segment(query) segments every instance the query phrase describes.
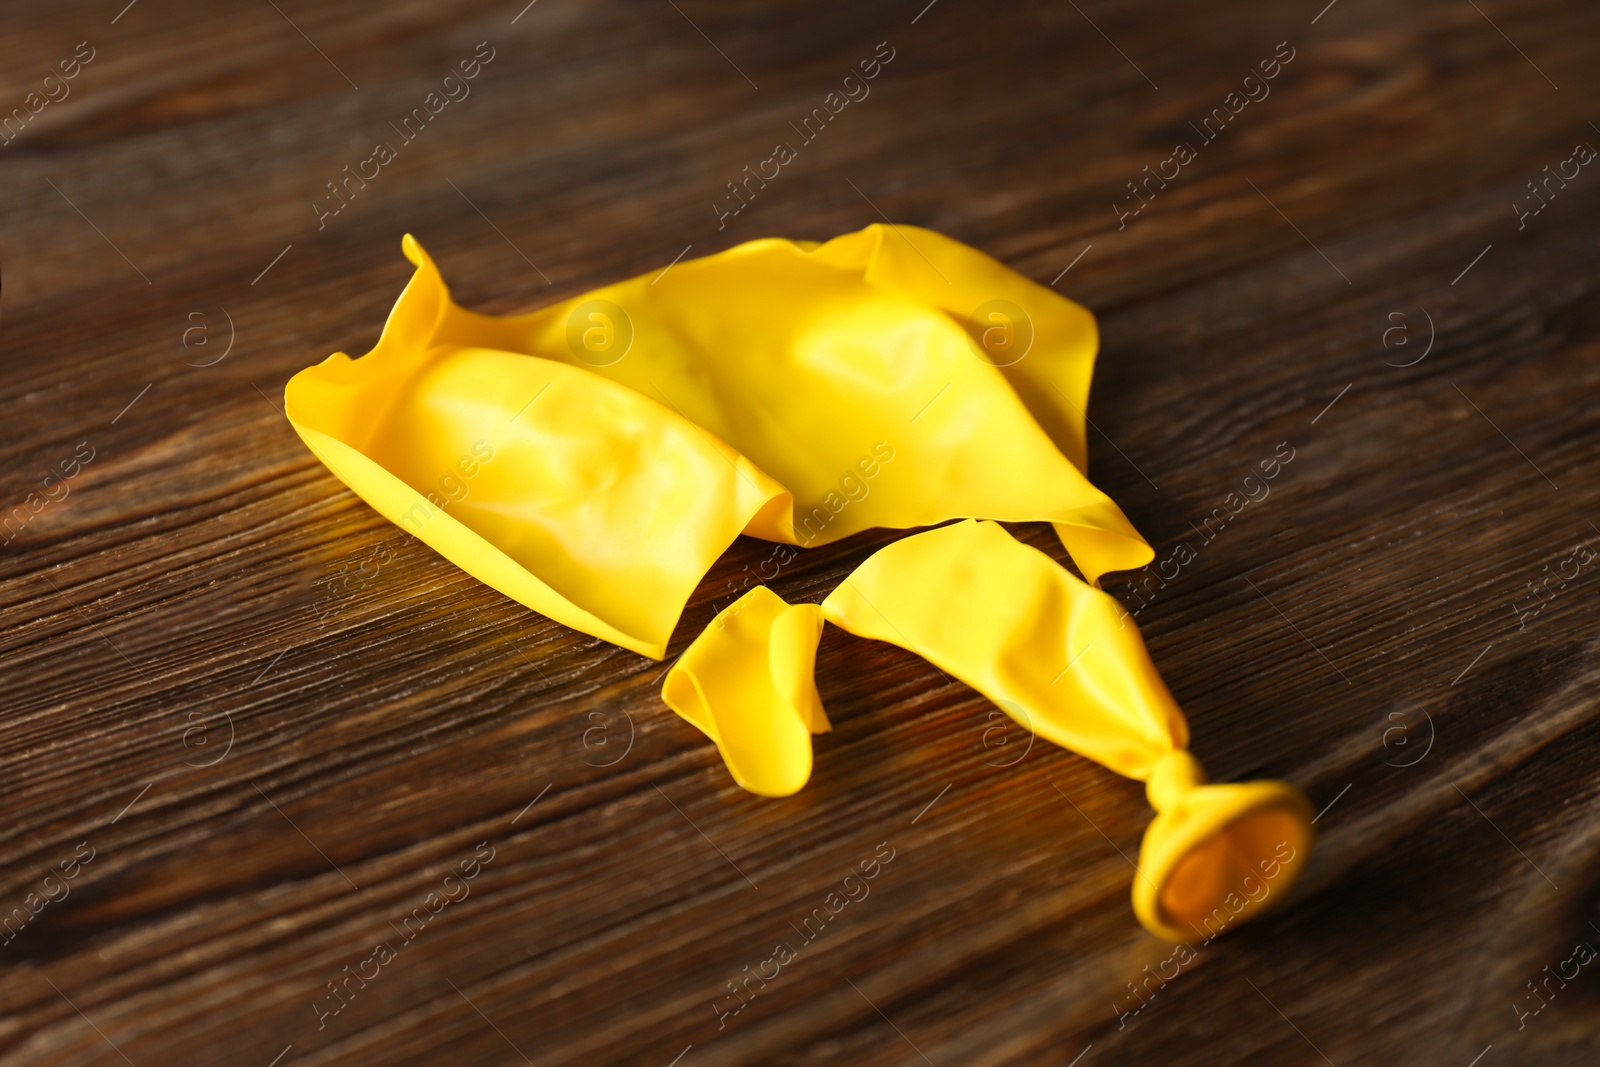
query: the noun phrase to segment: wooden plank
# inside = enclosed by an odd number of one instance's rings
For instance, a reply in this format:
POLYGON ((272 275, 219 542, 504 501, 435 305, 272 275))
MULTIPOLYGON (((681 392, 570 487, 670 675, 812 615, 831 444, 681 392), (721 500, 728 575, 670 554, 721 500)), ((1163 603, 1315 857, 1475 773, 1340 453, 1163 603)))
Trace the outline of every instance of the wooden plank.
MULTIPOLYGON (((3 148, 0 496, 9 512, 68 457, 93 457, 0 553, 0 763, 10 787, 0 846, 0 914, 76 860, 69 888, 0 949, 0 1064, 800 1064, 1592 1063, 1597 969, 1562 963, 1600 937, 1600 762, 1593 570, 1565 581, 1535 614, 1529 590, 1600 533, 1597 176, 1586 169, 1520 225, 1514 205, 1581 141, 1596 145, 1593 5, 1472 3, 934 5, 518 3, 89 4, 73 0, 12 11, 0 47, 0 106, 20 106, 86 40, 94 56, 3 148), (1129 864, 1149 815, 1140 787, 1043 743, 997 761, 988 703, 912 655, 827 631, 817 678, 832 721, 807 790, 783 802, 743 794, 704 739, 660 703, 660 665, 533 616, 397 534, 309 457, 282 418, 282 383, 332 350, 366 351, 409 272, 397 241, 415 232, 468 306, 511 312, 761 235, 821 239, 883 219, 940 229, 1079 299, 1099 315, 1104 343, 1090 412, 1092 472, 1167 560, 1186 544, 1195 557, 1163 585, 1112 577, 1192 723, 1195 750, 1217 779, 1287 776, 1323 808, 1320 849, 1291 908, 1208 944, 1175 981, 1131 990, 1171 954, 1132 920, 1129 864), (722 229, 712 205, 883 41, 894 53, 870 87, 722 229), (455 100, 320 229, 312 203, 482 43, 494 56, 455 100), (728 990, 878 848, 894 851, 870 889, 743 1007, 728 990), (1200 524, 1280 445, 1293 451, 1267 498, 1206 529, 1200 524), (1211 139, 1197 127, 1276 54, 1278 74, 1211 139), (1182 141, 1195 149, 1175 179, 1129 191, 1182 141), (477 856, 469 896, 431 913, 427 901, 477 856), (331 994, 386 939, 395 958, 331 994)), ((772 584, 789 600, 817 600, 894 532, 803 553, 772 584)), ((697 590, 668 653, 679 653, 767 548, 741 539, 697 590)), ((1061 557, 1047 529, 1018 525, 1016 534, 1061 557)))

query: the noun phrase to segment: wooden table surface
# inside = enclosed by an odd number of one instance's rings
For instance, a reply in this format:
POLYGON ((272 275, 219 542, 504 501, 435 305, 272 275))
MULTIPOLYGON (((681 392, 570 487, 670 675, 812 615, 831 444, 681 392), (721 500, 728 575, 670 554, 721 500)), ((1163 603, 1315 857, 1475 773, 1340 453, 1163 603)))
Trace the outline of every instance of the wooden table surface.
MULTIPOLYGON (((1600 1041, 1600 845, 1600 487, 1600 242, 1597 237, 1600 8, 1574 0, 1296 1, 714 5, 705 0, 273 2, 18 0, 0 38, 0 189, 4 551, 0 551, 0 768, 0 1064, 859 1064, 1592 1064, 1600 1041), (823 239, 885 218, 952 234, 1093 309, 1104 333, 1090 414, 1092 474, 1156 547, 1170 581, 1107 580, 1138 620, 1214 779, 1289 778, 1322 810, 1317 854, 1289 908, 1204 946, 1170 983, 1143 983, 1172 953, 1132 918, 1129 863, 1150 815, 1141 787, 1067 752, 998 730, 989 704, 914 656, 828 630, 817 676, 832 723, 805 791, 776 802, 737 789, 710 744, 659 700, 661 665, 540 618, 401 536, 312 459, 283 418, 284 381, 333 350, 366 351, 409 273, 398 239, 417 233, 467 306, 521 310, 759 236, 823 239), (874 53, 893 57, 767 187, 719 228, 716 203, 874 53), (892 855, 857 900, 770 982, 730 995, 860 861, 892 855), (1265 498, 1229 514, 1246 474, 1277 452, 1293 455, 1265 498), (402 145, 374 179, 339 201, 328 190, 384 140, 402 145), (456 95, 408 142, 396 124, 450 85, 456 95), (470 83, 443 80, 478 55, 470 83)), ((894 532, 875 532, 802 555, 772 583, 789 600, 817 600, 894 532)), ((741 539, 696 591, 668 652, 680 652, 768 547, 741 539)), ((1046 528, 1016 532, 1058 554, 1046 528)))

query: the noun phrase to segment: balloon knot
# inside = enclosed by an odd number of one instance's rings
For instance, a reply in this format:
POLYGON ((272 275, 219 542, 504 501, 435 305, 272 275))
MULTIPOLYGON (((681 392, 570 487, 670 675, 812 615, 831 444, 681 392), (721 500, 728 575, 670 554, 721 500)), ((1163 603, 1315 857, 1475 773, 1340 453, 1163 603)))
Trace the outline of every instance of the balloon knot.
POLYGON ((1147 796, 1152 807, 1161 812, 1173 810, 1184 796, 1196 788, 1207 783, 1208 778, 1201 764, 1185 749, 1174 749, 1159 759, 1153 766, 1147 780, 1147 796))

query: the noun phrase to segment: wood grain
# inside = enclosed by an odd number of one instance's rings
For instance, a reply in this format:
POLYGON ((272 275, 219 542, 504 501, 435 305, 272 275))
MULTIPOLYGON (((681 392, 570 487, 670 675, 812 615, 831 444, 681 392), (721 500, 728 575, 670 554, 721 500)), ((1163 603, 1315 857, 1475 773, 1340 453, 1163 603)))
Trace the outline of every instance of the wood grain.
MULTIPOLYGON (((1590 1064, 1600 1046, 1600 965, 1550 980, 1580 941, 1600 945, 1600 567, 1529 593, 1600 534, 1600 171, 1586 167, 1519 228, 1515 205, 1581 141, 1600 146, 1594 56, 1600 10, 1576 0, 1287 3, 674 3, 575 0, 213 5, 186 0, 10 4, 0 45, 0 114, 19 106, 85 40, 95 57, 1 149, 0 515, 24 514, 0 555, 0 766, 8 786, 0 846, 0 919, 51 885, 68 887, 0 945, 0 1064, 672 1064, 1590 1064), (409 272, 398 238, 417 233, 466 305, 511 312, 762 235, 822 239, 885 218, 948 232, 1091 307, 1104 333, 1092 407, 1091 470, 1165 558, 1194 553, 1164 587, 1111 578, 1193 723, 1194 749, 1217 779, 1286 776, 1323 808, 1318 854, 1290 908, 1213 942, 1134 1014, 1131 987, 1170 954, 1132 919, 1129 864, 1149 815, 1140 788, 1062 750, 992 734, 987 702, 910 654, 827 631, 817 678, 833 723, 805 792, 769 802, 734 787, 712 747, 659 702, 660 665, 533 616, 402 537, 337 483, 297 442, 280 409, 286 378, 333 350, 366 351, 409 272), (724 229, 711 205, 883 41, 895 51, 877 79, 724 229), (322 230, 310 205, 485 40, 494 60, 322 230), (883 842, 895 858, 793 963, 719 1027, 716 1004, 883 842), (1200 525, 1282 441, 1294 452, 1269 494, 1207 538, 1200 525), (1212 142, 1194 128, 1283 43, 1294 57, 1212 142), (1199 150, 1125 227, 1114 206, 1182 140, 1199 150), (93 454, 36 514, 26 501, 82 447, 93 454), (459 900, 431 911, 447 875, 489 854, 459 900), (399 946, 371 979, 328 991, 386 941, 399 946)), ((799 556, 772 584, 789 600, 816 600, 893 533, 876 532, 799 556)), ((678 654, 767 546, 741 540, 704 579, 668 651, 678 654)), ((1016 533, 1059 556, 1047 529, 1016 533)))

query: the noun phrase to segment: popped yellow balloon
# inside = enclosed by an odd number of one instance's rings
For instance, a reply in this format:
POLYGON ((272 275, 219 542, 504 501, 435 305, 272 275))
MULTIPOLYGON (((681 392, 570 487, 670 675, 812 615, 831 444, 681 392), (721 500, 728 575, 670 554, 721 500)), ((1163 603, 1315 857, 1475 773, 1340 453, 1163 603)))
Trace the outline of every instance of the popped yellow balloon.
POLYGON ((593 291, 525 315, 495 318, 454 304, 436 267, 409 235, 402 248, 417 268, 371 353, 356 360, 340 352, 294 376, 286 390, 287 416, 309 448, 360 497, 472 575, 555 620, 659 660, 689 594, 738 533, 809 547, 876 526, 910 528, 962 517, 1050 521, 1086 577, 1142 565, 1154 555, 1118 508, 1083 475, 1083 416, 1097 339, 1090 313, 972 249, 928 230, 876 226, 822 244, 766 239, 593 291))
POLYGON ((1298 791, 1278 781, 1212 786, 1187 750, 1187 726, 1126 616, 1096 586, 1102 573, 1145 565, 1154 555, 1113 502, 1085 479, 1085 410, 1098 340, 1091 314, 971 248, 927 230, 875 225, 824 243, 764 239, 582 294, 522 316, 484 316, 457 306, 433 263, 409 234, 401 247, 416 268, 372 351, 358 360, 338 352, 288 382, 285 409, 297 433, 332 472, 379 512, 485 583, 554 620, 659 660, 688 598, 718 555, 740 534, 798 546, 822 545, 871 527, 915 528, 956 518, 1051 522, 1087 584, 989 522, 962 522, 899 540, 869 559, 820 605, 792 605, 759 587, 720 614, 667 673, 663 699, 716 744, 737 783, 765 797, 793 795, 811 776, 811 735, 830 729, 813 677, 822 621, 915 651, 985 694, 1034 732, 1145 783, 1157 814, 1145 837, 1133 900, 1140 921, 1163 937, 1187 940, 1284 897, 1311 848, 1310 808, 1298 791))
MULTIPOLYGON (((1112 596, 1088 586, 1036 549, 1016 541, 998 524, 970 520, 907 537, 876 552, 822 601, 821 617, 856 635, 905 647, 984 694, 1027 730, 1144 783, 1156 815, 1145 835, 1133 887, 1134 912, 1150 932, 1175 941, 1204 940, 1285 898, 1312 850, 1312 808, 1297 788, 1278 781, 1209 785, 1201 765, 1188 751, 1187 722, 1150 660, 1138 631, 1112 596)), ((798 710, 815 692, 789 682, 781 698, 771 679, 813 654, 818 635, 809 627, 761 627, 739 621, 760 604, 759 620, 781 614, 783 601, 761 587, 717 617, 668 675, 663 697, 686 718, 719 720, 717 739, 742 785, 753 781, 797 791, 812 760, 807 722, 826 722, 820 709, 798 710), (701 703, 684 704, 691 692, 701 703)))

